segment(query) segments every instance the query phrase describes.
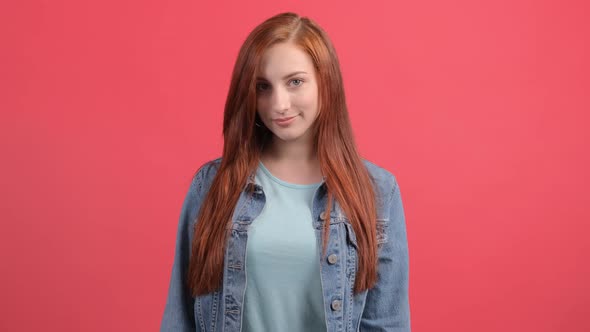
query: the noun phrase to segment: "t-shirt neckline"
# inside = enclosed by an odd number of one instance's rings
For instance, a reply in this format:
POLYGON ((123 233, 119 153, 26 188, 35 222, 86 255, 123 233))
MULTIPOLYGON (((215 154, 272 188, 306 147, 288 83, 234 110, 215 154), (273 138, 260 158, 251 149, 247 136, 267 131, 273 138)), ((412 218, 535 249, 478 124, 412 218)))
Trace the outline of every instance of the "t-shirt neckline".
POLYGON ((304 189, 315 188, 321 185, 323 183, 321 182, 309 184, 298 184, 285 181, 280 179, 272 174, 260 160, 259 164, 263 172, 272 180, 276 182, 281 185, 292 188, 299 189, 304 189))

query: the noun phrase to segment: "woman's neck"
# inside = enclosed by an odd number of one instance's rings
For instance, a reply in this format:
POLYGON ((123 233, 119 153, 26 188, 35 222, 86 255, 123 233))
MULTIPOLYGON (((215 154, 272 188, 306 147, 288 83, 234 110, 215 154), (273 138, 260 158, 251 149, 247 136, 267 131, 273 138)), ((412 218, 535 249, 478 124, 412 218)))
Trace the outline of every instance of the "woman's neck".
POLYGON ((312 163, 317 161, 317 155, 311 144, 303 142, 293 141, 285 141, 275 138, 270 143, 262 152, 263 159, 270 160, 275 162, 298 163, 312 163))
POLYGON ((302 144, 302 142, 291 141, 289 142, 280 140, 275 138, 268 146, 263 149, 260 159, 267 169, 277 177, 287 182, 302 184, 318 183, 322 181, 322 175, 318 157, 311 144, 302 144))

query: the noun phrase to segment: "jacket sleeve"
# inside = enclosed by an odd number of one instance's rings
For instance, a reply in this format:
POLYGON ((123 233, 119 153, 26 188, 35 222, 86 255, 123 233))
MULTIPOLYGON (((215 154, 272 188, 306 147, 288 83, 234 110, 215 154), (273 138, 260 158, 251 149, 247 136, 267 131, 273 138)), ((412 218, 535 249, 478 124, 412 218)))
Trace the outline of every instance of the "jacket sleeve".
POLYGON ((366 301, 360 324, 360 331, 367 332, 387 331, 392 332, 410 332, 409 281, 409 259, 404 211, 399 186, 394 176, 389 203, 390 214, 384 230, 386 234, 387 241, 383 242, 378 251, 378 280, 374 287, 368 290, 366 301))
POLYGON ((193 234, 194 221, 196 214, 199 194, 198 190, 201 186, 202 172, 199 171, 193 178, 188 192, 185 196, 180 215, 177 228, 175 251, 166 304, 161 322, 160 331, 196 331, 194 316, 194 300, 187 286, 187 276, 191 245, 193 234))

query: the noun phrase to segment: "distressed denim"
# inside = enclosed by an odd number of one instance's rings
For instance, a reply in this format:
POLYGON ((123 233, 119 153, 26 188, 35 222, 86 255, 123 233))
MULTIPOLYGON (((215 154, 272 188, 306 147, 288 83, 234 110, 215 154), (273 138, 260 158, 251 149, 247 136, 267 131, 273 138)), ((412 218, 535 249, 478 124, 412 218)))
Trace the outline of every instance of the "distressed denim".
MULTIPOLYGON (((399 186, 394 175, 385 169, 367 160, 362 159, 376 186, 378 259, 378 280, 374 287, 358 294, 353 294, 357 263, 358 247, 352 225, 336 200, 332 201, 332 208, 329 216, 323 211, 327 203, 326 187, 324 181, 314 193, 312 208, 313 224, 320 254, 320 273, 327 332, 353 331, 372 332, 383 331, 410 332, 409 283, 409 262, 405 218, 399 186), (324 222, 329 222, 329 240, 325 257, 321 256, 321 247, 324 222)), ((255 175, 249 176, 247 184, 243 187, 232 217, 231 232, 226 244, 222 287, 208 294, 193 297, 186 286, 186 279, 193 235, 197 214, 219 166, 221 157, 206 163, 193 178, 183 203, 178 225, 175 252, 166 304, 161 322, 161 331, 241 332, 241 327, 246 281, 246 264, 245 260, 249 226, 262 210, 265 203, 265 195, 262 186, 255 182, 255 175), (248 193, 249 189, 254 189, 253 196, 248 193)))

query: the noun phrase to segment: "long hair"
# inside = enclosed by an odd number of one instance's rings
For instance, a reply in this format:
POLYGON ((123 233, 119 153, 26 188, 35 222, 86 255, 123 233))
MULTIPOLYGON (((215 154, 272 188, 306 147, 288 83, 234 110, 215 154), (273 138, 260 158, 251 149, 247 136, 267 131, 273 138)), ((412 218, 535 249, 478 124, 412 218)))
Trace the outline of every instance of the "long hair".
MULTIPOLYGON (((313 61, 318 83, 318 115, 312 126, 314 150, 317 154, 327 189, 326 215, 329 216, 333 198, 337 200, 351 224, 356 235, 358 250, 358 267, 354 288, 355 293, 371 288, 377 280, 377 257, 375 193, 371 178, 356 148, 348 113, 339 62, 334 48, 326 33, 312 19, 288 12, 273 16, 254 28, 241 47, 233 71, 224 111, 223 129, 224 145, 221 163, 202 204, 195 227, 188 273, 188 285, 194 297, 215 291, 221 287, 226 243, 231 228, 233 209, 248 178, 257 168, 262 148, 273 136, 266 126, 256 126, 257 112, 256 77, 262 55, 267 48, 276 43, 289 42, 293 43, 309 54, 313 61)), ((325 256, 330 224, 325 221, 322 235, 322 257, 325 256)))

